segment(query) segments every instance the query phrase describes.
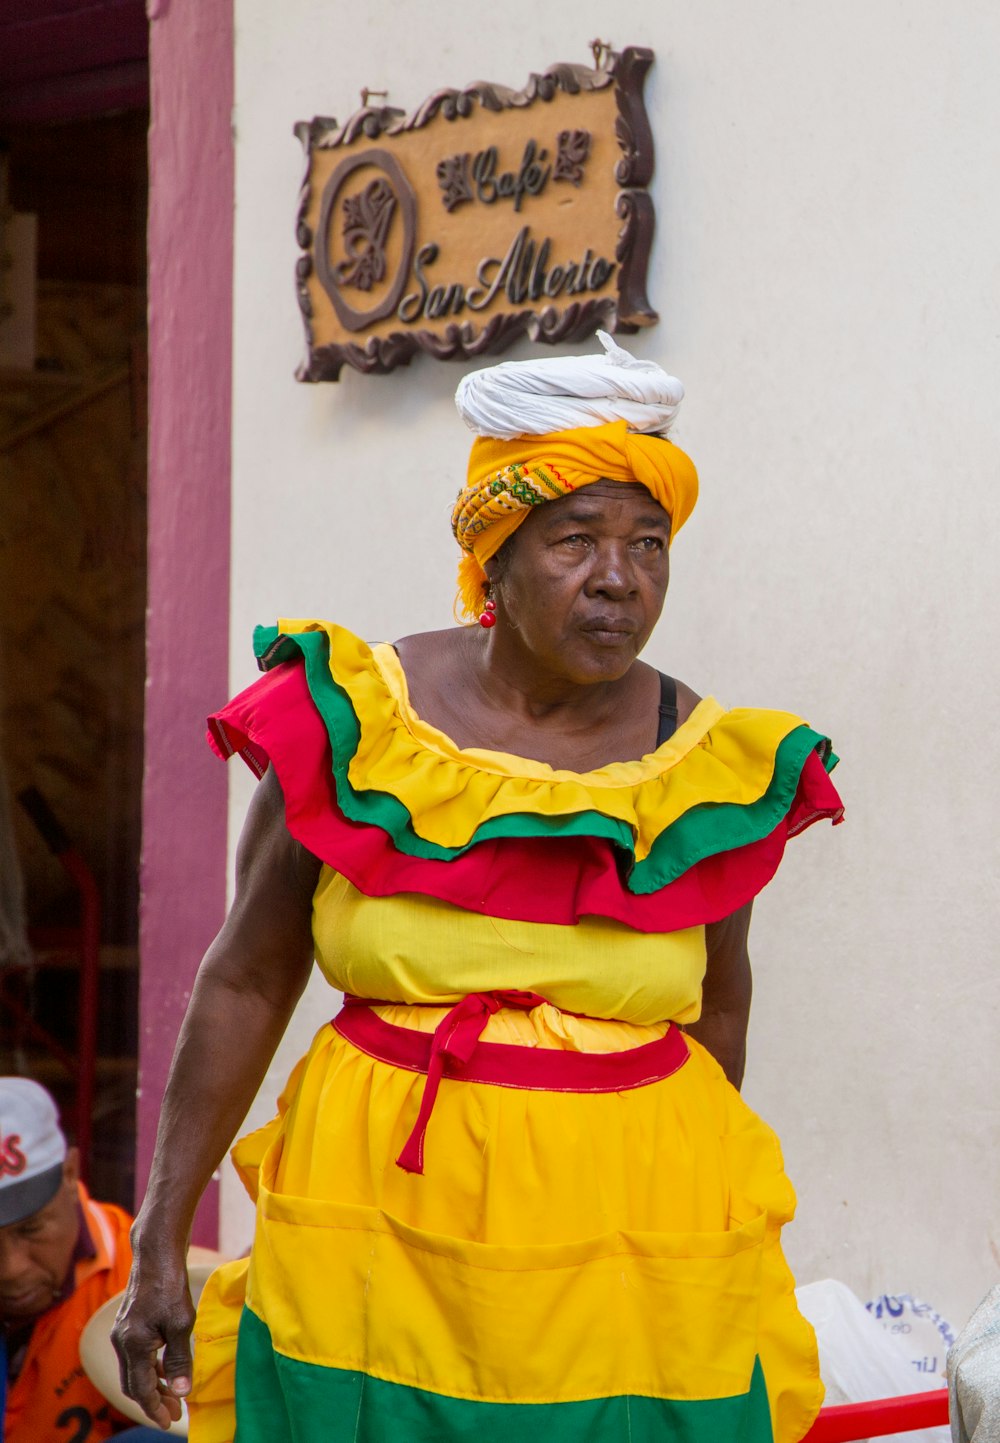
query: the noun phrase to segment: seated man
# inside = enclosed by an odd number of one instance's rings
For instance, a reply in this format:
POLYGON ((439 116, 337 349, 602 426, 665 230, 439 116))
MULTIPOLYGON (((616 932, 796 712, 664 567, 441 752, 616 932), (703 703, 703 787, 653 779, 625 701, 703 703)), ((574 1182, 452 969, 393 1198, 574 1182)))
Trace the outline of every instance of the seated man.
POLYGON ((0 1077, 0 1431, 4 1443, 90 1443, 113 1436, 136 1439, 154 1435, 135 1429, 111 1407, 88 1379, 79 1358, 79 1341, 84 1325, 102 1304, 125 1286, 131 1260, 128 1215, 117 1207, 91 1201, 78 1176, 78 1150, 66 1146, 52 1098, 41 1086, 25 1078, 0 1077))

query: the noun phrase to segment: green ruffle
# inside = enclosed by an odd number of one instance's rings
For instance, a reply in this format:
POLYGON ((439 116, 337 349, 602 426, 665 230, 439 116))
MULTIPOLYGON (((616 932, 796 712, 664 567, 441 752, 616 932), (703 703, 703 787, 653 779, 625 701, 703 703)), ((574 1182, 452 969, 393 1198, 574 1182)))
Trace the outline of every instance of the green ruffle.
POLYGON ((384 830, 400 853, 447 863, 480 842, 502 838, 591 836, 608 840, 622 851, 627 889, 638 895, 656 892, 707 856, 736 849, 768 836, 790 810, 807 757, 815 750, 829 772, 838 761, 827 738, 803 724, 791 731, 778 745, 772 778, 764 794, 751 804, 701 803, 689 809, 655 839, 646 859, 635 861, 632 831, 626 823, 591 810, 555 818, 519 812, 485 821, 464 846, 449 848, 423 839, 414 830, 409 812, 395 796, 372 790, 356 790, 347 772, 360 740, 360 725, 347 692, 337 683, 330 670, 328 637, 322 630, 285 635, 276 627, 258 627, 254 634, 254 649, 262 672, 286 662, 303 660, 309 691, 329 735, 338 805, 349 820, 384 830))

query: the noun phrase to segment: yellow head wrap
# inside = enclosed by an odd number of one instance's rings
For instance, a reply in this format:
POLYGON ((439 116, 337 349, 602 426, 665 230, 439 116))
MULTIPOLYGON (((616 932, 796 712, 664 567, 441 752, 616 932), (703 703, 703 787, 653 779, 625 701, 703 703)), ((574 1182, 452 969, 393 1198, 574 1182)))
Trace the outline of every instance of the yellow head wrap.
POLYGON ((621 421, 505 440, 480 437, 472 444, 466 486, 459 494, 452 516, 453 532, 463 552, 458 571, 458 610, 475 617, 481 609, 486 579, 484 563, 494 555, 534 507, 602 479, 642 484, 671 516, 671 541, 694 509, 698 491, 697 471, 685 452, 661 436, 630 432, 626 421, 621 421))

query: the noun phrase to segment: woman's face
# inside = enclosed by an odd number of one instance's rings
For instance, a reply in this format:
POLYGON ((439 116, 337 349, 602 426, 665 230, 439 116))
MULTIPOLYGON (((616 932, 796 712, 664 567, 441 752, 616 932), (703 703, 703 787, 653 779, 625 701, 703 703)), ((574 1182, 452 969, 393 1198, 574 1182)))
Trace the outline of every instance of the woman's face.
POLYGON ((668 514, 641 484, 602 480, 534 510, 506 545, 503 555, 486 565, 497 604, 498 625, 490 635, 503 646, 514 646, 550 675, 583 684, 622 677, 643 648, 661 612, 669 577, 668 547, 670 527, 668 514))

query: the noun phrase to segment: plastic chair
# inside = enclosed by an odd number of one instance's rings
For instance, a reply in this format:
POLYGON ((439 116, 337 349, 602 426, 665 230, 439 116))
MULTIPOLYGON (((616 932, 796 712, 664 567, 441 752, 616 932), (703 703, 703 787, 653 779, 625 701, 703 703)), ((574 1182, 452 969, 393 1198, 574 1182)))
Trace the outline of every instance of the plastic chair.
POLYGON ((947 1388, 886 1399, 832 1406, 823 1409, 802 1443, 849 1443, 946 1424, 949 1420, 948 1392, 947 1388))

